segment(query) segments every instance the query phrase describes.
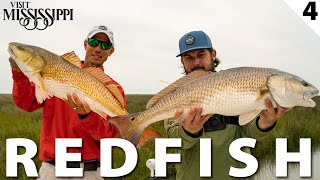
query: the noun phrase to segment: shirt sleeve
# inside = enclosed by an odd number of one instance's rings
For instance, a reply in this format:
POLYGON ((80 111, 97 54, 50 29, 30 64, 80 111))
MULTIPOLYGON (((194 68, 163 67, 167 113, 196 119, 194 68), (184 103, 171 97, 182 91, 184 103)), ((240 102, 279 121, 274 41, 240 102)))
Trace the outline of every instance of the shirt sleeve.
POLYGON ((13 84, 12 94, 15 104, 20 108, 26 111, 31 112, 43 107, 43 104, 39 104, 36 99, 35 92, 35 85, 29 81, 29 79, 21 72, 17 72, 19 71, 12 70, 13 84))
POLYGON ((263 131, 258 127, 259 115, 256 119, 243 126, 242 125, 242 130, 244 134, 242 134, 246 137, 253 138, 257 140, 260 140, 268 136, 274 132, 274 128, 276 124, 276 123, 266 131, 265 130, 263 131))
MULTIPOLYGON (((187 134, 181 125, 175 123, 173 118, 169 118, 171 119, 166 119, 164 122, 164 126, 168 137, 171 138, 181 138, 182 144, 181 150, 182 149, 188 149, 194 146, 197 142, 200 139, 201 135, 197 137, 192 137, 187 134)), ((200 131, 200 134, 203 134, 203 128, 201 133, 200 131)))
POLYGON ((85 131, 89 133, 91 137, 97 141, 98 141, 103 138, 111 138, 115 137, 119 135, 119 131, 114 125, 109 123, 99 115, 98 114, 94 112, 90 112, 88 116, 87 116, 82 120, 74 127, 77 132, 85 131))

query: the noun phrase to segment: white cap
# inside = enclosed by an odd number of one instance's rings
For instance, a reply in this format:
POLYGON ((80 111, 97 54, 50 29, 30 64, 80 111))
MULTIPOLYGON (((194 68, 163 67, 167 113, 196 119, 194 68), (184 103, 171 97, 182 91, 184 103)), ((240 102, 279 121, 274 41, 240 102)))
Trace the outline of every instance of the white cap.
POLYGON ((102 25, 98 26, 94 26, 93 29, 92 28, 88 34, 87 38, 92 38, 95 34, 99 33, 103 33, 107 35, 109 38, 110 42, 114 45, 113 33, 110 28, 106 28, 108 27, 102 25))

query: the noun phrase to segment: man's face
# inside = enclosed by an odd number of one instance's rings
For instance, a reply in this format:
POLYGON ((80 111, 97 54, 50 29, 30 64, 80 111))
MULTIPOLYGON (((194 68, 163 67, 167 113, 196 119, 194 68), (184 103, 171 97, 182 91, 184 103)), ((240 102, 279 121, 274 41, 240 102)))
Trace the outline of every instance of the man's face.
POLYGON ((210 53, 209 49, 197 49, 195 50, 188 51, 184 53, 183 53, 181 57, 181 61, 184 67, 186 74, 187 74, 195 70, 202 69, 206 70, 207 71, 214 71, 214 63, 213 65, 214 60, 216 57, 216 52, 214 49, 212 53, 210 53))
MULTIPOLYGON (((97 44, 99 45, 95 47, 90 46, 87 41, 86 39, 84 42, 85 51, 86 49, 85 64, 87 66, 102 66, 103 64, 114 51, 114 49, 113 47, 107 50, 103 50, 101 47, 101 43, 97 44)), ((91 37, 100 41, 104 41, 108 42, 110 41, 107 35, 103 33, 98 33, 91 37)))

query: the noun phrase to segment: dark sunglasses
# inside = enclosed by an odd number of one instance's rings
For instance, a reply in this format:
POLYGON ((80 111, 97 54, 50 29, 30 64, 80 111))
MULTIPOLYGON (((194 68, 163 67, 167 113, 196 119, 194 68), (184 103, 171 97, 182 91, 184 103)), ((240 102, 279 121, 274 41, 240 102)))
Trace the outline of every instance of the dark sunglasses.
POLYGON ((101 45, 101 49, 106 50, 110 49, 113 45, 112 44, 111 42, 102 41, 92 38, 88 38, 88 41, 87 41, 90 46, 92 47, 96 47, 100 44, 101 45))

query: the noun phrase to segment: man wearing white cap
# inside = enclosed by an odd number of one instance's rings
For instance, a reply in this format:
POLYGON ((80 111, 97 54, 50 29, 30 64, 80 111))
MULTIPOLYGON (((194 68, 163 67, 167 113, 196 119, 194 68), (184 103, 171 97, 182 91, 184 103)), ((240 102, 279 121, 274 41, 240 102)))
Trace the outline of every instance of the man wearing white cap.
MULTIPOLYGON (((103 179, 100 175, 100 157, 99 140, 103 138, 110 138, 115 137, 120 133, 115 127, 107 122, 96 113, 91 111, 89 106, 85 102, 81 102, 75 94, 69 94, 67 100, 65 101, 55 97, 48 99, 42 104, 37 103, 35 95, 35 86, 29 80, 20 70, 13 60, 9 59, 12 69, 13 78, 14 82, 12 95, 17 106, 26 111, 31 112, 43 107, 43 113, 41 125, 40 148, 39 159, 43 162, 39 172, 39 179, 44 179, 49 180, 54 179, 58 179, 55 175, 55 138, 82 138, 82 148, 68 148, 68 153, 81 153, 81 162, 67 162, 67 168, 83 168, 83 176, 79 179, 103 179)), ((82 63, 82 68, 87 67, 99 67, 103 70, 103 64, 114 51, 114 40, 112 31, 108 28, 104 26, 95 26, 88 34, 84 42, 84 48, 86 51, 85 59, 82 63)), ((126 101, 123 89, 117 82, 112 79, 109 83, 117 85, 118 89, 126 101)))
MULTIPOLYGON (((183 112, 183 109, 178 109, 175 114, 175 118, 169 119, 165 121, 165 128, 169 138, 181 138, 182 142, 182 146, 180 151, 181 157, 181 163, 176 165, 177 174, 175 179, 188 180, 193 180, 200 179, 200 138, 212 138, 212 156, 208 155, 209 159, 211 156, 212 167, 211 175, 208 179, 222 180, 235 179, 229 175, 230 167, 245 169, 246 165, 232 158, 229 154, 229 146, 236 138, 247 137, 254 138, 259 140, 267 136, 272 131, 276 124, 276 120, 283 116, 285 112, 290 110, 279 106, 275 109, 273 108, 270 100, 266 100, 265 103, 267 110, 261 112, 257 118, 244 126, 239 126, 238 120, 238 116, 225 116, 217 114, 214 115, 210 114, 201 116, 202 111, 202 107, 191 107, 183 121, 179 124, 175 122, 183 112)), ((213 47, 209 36, 202 31, 191 31, 180 38, 179 45, 180 52, 176 57, 180 57, 186 74, 198 69, 202 69, 215 72, 215 69, 220 62, 216 56, 216 51, 213 47)), ((241 150, 250 153, 249 147, 245 147, 241 150)))

